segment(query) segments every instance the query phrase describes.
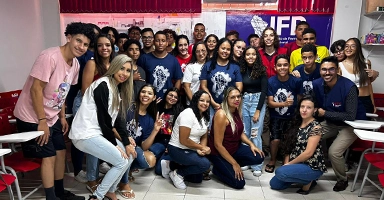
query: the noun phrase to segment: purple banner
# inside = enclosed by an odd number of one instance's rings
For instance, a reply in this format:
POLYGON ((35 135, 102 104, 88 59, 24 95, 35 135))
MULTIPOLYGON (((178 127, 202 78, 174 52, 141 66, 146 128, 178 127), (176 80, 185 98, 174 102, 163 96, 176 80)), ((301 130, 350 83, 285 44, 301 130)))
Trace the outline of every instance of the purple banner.
POLYGON ((288 42, 296 41, 295 30, 296 24, 300 21, 307 21, 311 27, 315 29, 317 34, 317 39, 316 44, 325 46, 329 48, 332 28, 333 15, 292 15, 272 14, 258 13, 254 13, 243 13, 239 14, 233 13, 227 13, 226 22, 226 31, 233 30, 237 30, 240 34, 240 38, 246 41, 249 34, 255 33, 261 36, 262 32, 266 27, 270 26, 274 28, 278 34, 280 38, 280 42, 281 46, 288 42))

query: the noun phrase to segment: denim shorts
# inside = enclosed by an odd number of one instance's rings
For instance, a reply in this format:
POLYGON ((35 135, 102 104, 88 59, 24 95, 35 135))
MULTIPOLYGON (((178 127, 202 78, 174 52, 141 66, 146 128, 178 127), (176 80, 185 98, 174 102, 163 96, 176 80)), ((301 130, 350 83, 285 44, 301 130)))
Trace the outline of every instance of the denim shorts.
MULTIPOLYGON (((56 151, 66 149, 66 147, 63 133, 62 132, 60 120, 57 120, 57 121, 53 126, 49 128, 50 132, 50 136, 47 144, 41 146, 38 144, 36 139, 33 139, 26 142, 21 143, 24 157, 29 158, 44 158, 49 157, 56 156, 56 151)), ((30 123, 19 120, 21 119, 16 119, 17 121, 17 127, 20 132, 37 131, 38 124, 30 123)))

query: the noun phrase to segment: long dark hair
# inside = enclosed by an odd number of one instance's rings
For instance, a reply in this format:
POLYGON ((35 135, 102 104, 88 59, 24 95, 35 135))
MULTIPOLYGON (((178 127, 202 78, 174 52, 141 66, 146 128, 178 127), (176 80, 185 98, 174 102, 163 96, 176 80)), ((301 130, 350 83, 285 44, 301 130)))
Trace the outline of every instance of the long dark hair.
POLYGON ((284 143, 282 145, 282 150, 284 154, 289 154, 292 152, 296 145, 297 139, 297 134, 300 127, 302 123, 302 118, 300 114, 300 110, 301 104, 304 100, 308 100, 314 103, 314 108, 317 108, 317 103, 314 97, 313 96, 308 94, 309 95, 305 95, 299 100, 298 105, 296 108, 295 115, 293 119, 293 122, 285 137, 284 143))
POLYGON ((200 111, 198 107, 198 103, 200 99, 200 98, 203 94, 207 94, 209 97, 211 99, 209 95, 206 91, 202 90, 200 90, 193 94, 190 104, 190 107, 193 111, 195 115, 195 116, 199 122, 199 123, 202 127, 202 121, 201 119, 205 118, 205 123, 207 126, 210 120, 210 109, 208 109, 201 114, 200 115, 200 111))
POLYGON ((99 75, 101 76, 105 74, 107 70, 107 66, 103 63, 101 56, 98 53, 98 49, 97 51, 98 45, 98 39, 101 38, 107 38, 111 44, 111 53, 109 57, 109 62, 111 62, 114 57, 114 47, 112 43, 111 39, 107 34, 101 33, 96 37, 96 39, 94 43, 94 51, 96 51, 94 55, 94 60, 96 64, 96 68, 99 75))
POLYGON ((233 50, 233 45, 231 41, 226 38, 221 38, 218 42, 216 48, 214 50, 213 55, 211 59, 211 63, 208 72, 209 73, 215 69, 216 67, 218 56, 218 52, 220 47, 224 42, 228 42, 229 43, 231 47, 229 56, 228 58, 229 62, 226 69, 229 70, 230 63, 233 63, 233 53, 232 48, 233 50))
POLYGON ((206 44, 207 43, 202 42, 204 41, 200 41, 195 44, 194 45, 192 51, 192 56, 189 62, 189 64, 192 64, 197 62, 197 59, 196 50, 199 44, 200 46, 201 44, 205 46, 207 53, 204 64, 208 59, 208 48, 206 44))
MULTIPOLYGON (((216 47, 217 47, 219 39, 218 38, 215 34, 211 34, 209 35, 205 38, 204 42, 208 47, 207 43, 210 37, 214 37, 216 41, 216 47)), ((209 56, 211 52, 210 51, 207 46, 207 52, 208 50, 207 56, 209 56)))
POLYGON ((368 83, 369 79, 368 75, 365 71, 366 67, 365 60, 362 50, 361 44, 359 39, 357 38, 351 38, 346 41, 347 42, 353 40, 356 46, 356 52, 354 56, 353 67, 353 72, 356 76, 358 73, 360 78, 359 81, 360 86, 364 86, 363 85, 368 83))
POLYGON ((181 39, 185 39, 187 41, 188 47, 189 45, 189 40, 187 36, 185 35, 178 35, 175 39, 175 47, 172 51, 172 55, 176 56, 180 54, 179 49, 178 50, 179 43, 181 39))
POLYGON ((252 64, 252 68, 250 74, 250 78, 255 79, 260 77, 264 75, 266 75, 266 69, 262 62, 260 53, 259 52, 256 48, 252 46, 248 46, 244 51, 241 57, 239 62, 240 66, 240 69, 242 74, 247 73, 247 68, 249 68, 248 63, 247 63, 245 58, 246 52, 250 49, 254 49, 256 53, 256 59, 254 63, 252 64))
MULTIPOLYGON (((140 99, 140 94, 144 87, 148 87, 152 88, 154 95, 156 95, 156 88, 152 85, 148 83, 144 85, 143 85, 140 89, 136 97, 136 105, 135 114, 136 128, 138 125, 139 120, 139 116, 140 104, 141 104, 140 99)), ((154 119, 152 120, 156 120, 157 111, 156 100, 155 100, 151 102, 147 108, 147 113, 154 119)))
POLYGON ((158 107, 161 108, 165 108, 166 103, 166 99, 167 95, 171 92, 176 92, 178 97, 177 100, 176 104, 172 105, 172 112, 174 116, 172 124, 173 122, 173 125, 178 116, 184 109, 184 108, 181 102, 180 91, 175 87, 171 87, 173 88, 169 88, 164 94, 163 99, 162 101, 158 103, 158 107))

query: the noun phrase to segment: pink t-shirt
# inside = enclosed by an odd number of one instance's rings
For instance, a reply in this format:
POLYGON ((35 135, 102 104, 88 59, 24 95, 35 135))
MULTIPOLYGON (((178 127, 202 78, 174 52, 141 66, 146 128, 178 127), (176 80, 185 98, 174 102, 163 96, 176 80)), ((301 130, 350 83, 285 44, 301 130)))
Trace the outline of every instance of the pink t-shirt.
POLYGON ((60 47, 55 47, 43 50, 36 60, 33 66, 20 95, 14 110, 14 115, 22 121, 30 123, 38 123, 38 118, 34 110, 30 94, 30 90, 34 79, 35 78, 47 83, 43 91, 43 104, 48 126, 51 127, 58 119, 58 114, 64 104, 71 85, 77 84, 79 72, 79 64, 76 58, 73 58, 72 66, 68 65, 61 54, 60 47))

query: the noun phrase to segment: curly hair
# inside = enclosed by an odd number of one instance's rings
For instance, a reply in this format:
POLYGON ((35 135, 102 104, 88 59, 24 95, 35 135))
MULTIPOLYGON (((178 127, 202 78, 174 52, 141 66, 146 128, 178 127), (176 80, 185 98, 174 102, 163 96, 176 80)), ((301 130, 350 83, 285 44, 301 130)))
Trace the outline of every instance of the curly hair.
POLYGON ((265 48, 265 46, 264 35, 267 30, 269 30, 273 31, 274 36, 274 40, 273 45, 275 49, 277 49, 281 46, 280 45, 279 37, 276 31, 272 27, 268 27, 264 29, 260 38, 260 46, 261 48, 265 48))
POLYGON ((330 51, 334 54, 337 52, 335 51, 344 50, 346 42, 345 40, 341 39, 339 40, 338 40, 332 43, 331 48, 330 46, 330 51))
MULTIPOLYGON (((189 62, 189 64, 192 64, 197 62, 197 59, 196 50, 199 45, 205 45, 203 46, 207 49, 206 50, 208 54, 208 48, 206 44, 207 43, 202 42, 204 41, 200 41, 195 44, 194 45, 192 49, 192 56, 189 62)), ((204 64, 208 59, 208 55, 207 53, 205 60, 204 64)))
POLYGON ((137 40, 132 39, 128 39, 123 45, 123 48, 127 53, 129 46, 133 45, 131 44, 136 44, 139 48, 140 49, 141 49, 141 45, 139 41, 137 40))
POLYGON ((90 41, 90 44, 94 42, 95 37, 95 33, 93 28, 94 27, 86 23, 78 22, 73 22, 69 24, 68 24, 64 32, 65 36, 72 35, 82 34, 86 36, 90 41))
POLYGON ((189 45, 189 40, 187 36, 185 35, 178 35, 175 39, 175 47, 172 51, 172 55, 176 56, 180 54, 178 46, 179 46, 179 43, 181 39, 185 39, 187 41, 188 47, 189 45))
POLYGON ((203 94, 207 94, 210 99, 212 99, 211 98, 207 92, 203 90, 200 90, 196 92, 195 91, 194 95, 193 95, 190 103, 190 107, 193 111, 195 115, 195 116, 199 122, 199 123, 202 127, 202 121, 201 119, 205 118, 205 124, 208 125, 210 120, 210 109, 208 109, 200 114, 200 111, 198 107, 198 103, 200 99, 200 98, 203 94))
POLYGON ((245 58, 246 52, 250 49, 254 49, 256 53, 256 59, 254 63, 252 63, 252 69, 250 73, 250 78, 255 79, 256 79, 264 75, 266 75, 266 67, 263 65, 260 53, 259 52, 255 47, 251 46, 250 46, 245 49, 239 62, 240 66, 240 70, 242 74, 247 73, 247 68, 249 68, 248 63, 247 63, 245 58))
POLYGON ((210 68, 209 66, 208 73, 209 73, 215 69, 216 67, 218 56, 218 52, 220 47, 224 42, 228 42, 231 47, 229 57, 229 62, 227 66, 226 70, 229 70, 230 63, 234 63, 233 58, 233 50, 232 52, 233 47, 233 43, 229 40, 226 38, 221 38, 218 42, 216 48, 214 50, 213 57, 212 55, 211 61, 210 68))
POLYGON ((289 154, 292 152, 296 145, 297 137, 297 133, 302 123, 302 118, 300 114, 300 108, 301 104, 304 100, 308 100, 314 103, 314 108, 317 108, 317 104, 316 100, 313 95, 308 94, 306 95, 305 95, 299 100, 298 105, 296 108, 295 115, 292 120, 293 120, 293 122, 291 126, 288 130, 286 136, 285 134, 284 142, 282 145, 282 150, 283 154, 289 154))
MULTIPOLYGON (((153 94, 156 95, 156 88, 152 85, 148 83, 144 85, 143 85, 140 89, 136 97, 135 105, 136 103, 135 115, 136 127, 138 126, 139 118, 139 112, 141 104, 140 99, 140 94, 142 90, 146 87, 150 87, 153 91, 153 94)), ((152 120, 156 120, 157 113, 157 109, 156 100, 150 103, 146 110, 149 115, 154 119, 152 120)))
POLYGON ((176 92, 178 97, 175 105, 172 105, 172 112, 174 116, 172 124, 175 122, 178 116, 184 109, 184 108, 181 102, 180 93, 179 89, 175 88, 177 87, 173 87, 171 88, 170 88, 164 93, 163 100, 157 104, 158 108, 165 108, 166 103, 166 99, 167 95, 171 92, 176 92))
POLYGON ((99 38, 107 38, 108 40, 111 44, 111 53, 109 57, 109 62, 111 63, 114 57, 114 50, 112 42, 110 37, 107 35, 103 33, 102 33, 97 36, 95 41, 94 44, 94 49, 96 52, 94 55, 94 59, 96 66, 97 71, 100 76, 101 74, 101 76, 105 74, 107 70, 107 66, 103 63, 102 58, 98 53, 97 51, 98 43, 99 38))

